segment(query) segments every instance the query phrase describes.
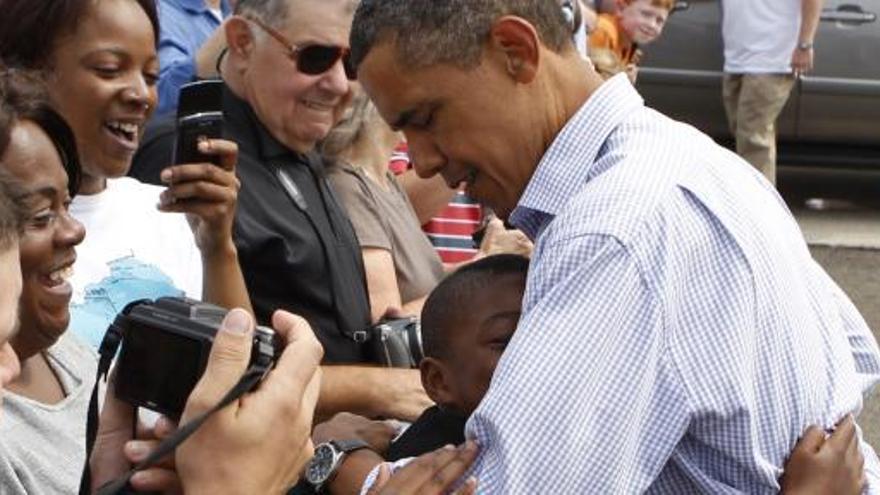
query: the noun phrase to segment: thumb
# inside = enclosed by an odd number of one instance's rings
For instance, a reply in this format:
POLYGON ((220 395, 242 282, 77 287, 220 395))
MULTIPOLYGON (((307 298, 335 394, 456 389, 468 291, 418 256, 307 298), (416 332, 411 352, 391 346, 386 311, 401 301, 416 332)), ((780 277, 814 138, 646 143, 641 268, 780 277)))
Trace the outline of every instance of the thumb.
POLYGON ((796 446, 795 452, 793 454, 799 451, 806 452, 812 454, 819 451, 825 442, 826 438, 823 429, 815 425, 811 425, 806 431, 796 446))
POLYGON ((208 410, 219 402, 227 392, 235 386, 246 370, 250 361, 253 338, 254 322, 249 313, 242 309, 233 309, 225 317, 214 339, 207 365, 204 373, 189 397, 182 421, 208 410))
POLYGON ((503 222, 497 217, 493 217, 486 225, 484 238, 480 249, 485 252, 492 247, 496 237, 505 230, 503 222))

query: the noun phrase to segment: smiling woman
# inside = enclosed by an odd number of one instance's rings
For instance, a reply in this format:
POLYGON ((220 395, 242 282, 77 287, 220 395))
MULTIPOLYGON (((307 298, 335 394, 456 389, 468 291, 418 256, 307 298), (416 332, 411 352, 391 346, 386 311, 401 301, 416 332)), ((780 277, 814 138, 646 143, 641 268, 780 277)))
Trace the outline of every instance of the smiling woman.
POLYGON ((96 366, 95 355, 71 335, 65 335, 69 320, 69 305, 72 289, 67 279, 76 256, 74 248, 83 240, 84 228, 68 214, 72 185, 79 178, 79 167, 72 133, 63 120, 39 94, 37 81, 15 72, 5 71, 0 74, 0 119, 0 135, 9 136, 0 155, 0 171, 14 179, 22 192, 15 200, 25 207, 24 229, 18 242, 22 284, 19 312, 20 330, 12 340, 12 345, 21 362, 21 375, 6 386, 9 393, 3 404, 4 421, 0 425, 0 479, 5 493, 68 492, 75 490, 84 461, 84 421, 96 366), (52 443, 38 440, 52 437, 52 443))
POLYGON ((70 328, 96 348, 118 309, 135 299, 185 295, 227 306, 250 307, 231 237, 231 226, 237 198, 237 183, 234 172, 237 151, 233 144, 219 140, 210 141, 208 154, 219 156, 220 167, 209 164, 190 164, 166 170, 168 189, 147 185, 125 177, 147 122, 157 105, 156 81, 158 76, 156 4, 150 0, 0 0, 0 57, 8 64, 43 72, 52 104, 73 130, 84 175, 69 210, 89 231, 72 275, 66 270, 53 275, 68 274, 73 288, 70 328))

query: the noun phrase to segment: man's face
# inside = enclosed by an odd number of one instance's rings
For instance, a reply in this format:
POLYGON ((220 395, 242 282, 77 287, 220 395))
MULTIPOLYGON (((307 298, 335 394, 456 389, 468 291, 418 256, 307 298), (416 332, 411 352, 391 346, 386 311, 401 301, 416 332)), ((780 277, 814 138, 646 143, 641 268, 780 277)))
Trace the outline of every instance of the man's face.
POLYGON ((520 317, 522 299, 525 286, 525 274, 507 274, 499 276, 492 286, 494 290, 489 290, 476 294, 472 299, 472 306, 463 310, 462 315, 449 329, 448 358, 443 360, 449 371, 450 382, 448 385, 452 394, 456 399, 454 407, 463 413, 469 415, 474 411, 488 391, 494 371, 502 354, 514 333, 520 317))
POLYGON ((398 63, 396 50, 391 42, 383 42, 373 47, 359 68, 358 77, 361 84, 372 99, 383 118, 394 128, 404 131, 416 171, 424 179, 440 173, 450 188, 457 188, 465 183, 467 195, 489 206, 502 218, 506 218, 516 205, 534 171, 539 156, 534 156, 540 136, 530 124, 529 115, 522 104, 528 99, 520 86, 508 74, 503 61, 487 55, 476 69, 464 70, 442 63, 422 69, 409 69, 398 63))
POLYGON ((634 42, 638 44, 648 44, 657 39, 661 33, 668 17, 669 11, 663 8, 652 5, 650 0, 636 0, 622 8, 620 13, 621 19, 621 26, 634 42))
POLYGON ((19 375, 19 362, 9 342, 18 327, 18 308, 22 285, 19 256, 20 256, 18 244, 16 241, 12 247, 0 250, 0 399, 2 399, 2 390, 19 375))
MULTIPOLYGON (((351 95, 351 87, 340 61, 322 74, 310 75, 298 71, 296 61, 282 43, 266 34, 255 24, 251 22, 251 29, 255 33, 256 43, 253 51, 247 59, 247 67, 244 77, 245 97, 272 136, 290 149, 301 152, 311 151, 318 141, 324 138, 342 115, 351 95)), ((295 45, 301 47, 314 44, 347 47, 353 13, 346 12, 346 2, 338 0, 298 0, 290 2, 288 22, 277 31, 295 45)))

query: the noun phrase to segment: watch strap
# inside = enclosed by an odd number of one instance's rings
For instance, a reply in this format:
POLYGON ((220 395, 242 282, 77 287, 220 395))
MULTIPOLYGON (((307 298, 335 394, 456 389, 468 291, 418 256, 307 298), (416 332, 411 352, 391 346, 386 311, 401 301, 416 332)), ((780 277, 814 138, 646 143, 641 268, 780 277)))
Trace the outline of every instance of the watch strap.
POLYGON ((363 441, 359 439, 351 439, 347 440, 333 440, 330 442, 336 449, 338 451, 342 453, 348 453, 364 448, 370 448, 370 445, 363 441))
POLYGON ((797 49, 804 51, 810 50, 814 48, 814 43, 812 42, 799 42, 797 46, 797 49))

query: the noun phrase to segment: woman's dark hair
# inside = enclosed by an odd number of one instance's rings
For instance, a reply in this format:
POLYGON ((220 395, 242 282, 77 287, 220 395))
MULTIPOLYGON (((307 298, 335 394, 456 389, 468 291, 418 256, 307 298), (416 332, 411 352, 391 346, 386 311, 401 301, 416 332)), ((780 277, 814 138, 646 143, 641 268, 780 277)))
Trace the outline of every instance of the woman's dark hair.
POLYGON ((9 145, 12 131, 16 124, 22 121, 33 122, 46 133, 55 146, 68 177, 68 190, 71 197, 75 195, 81 180, 81 170, 74 135, 67 123, 52 107, 46 94, 45 87, 41 79, 31 72, 15 69, 4 69, 0 63, 0 158, 4 155, 9 145))
MULTIPOLYGON (((0 0, 0 57, 9 67, 20 67, 30 69, 47 69, 55 46, 60 36, 75 32, 82 18, 95 2, 94 0, 0 0)), ((154 34, 154 41, 158 46, 159 27, 157 10, 155 0, 133 0, 139 4, 149 18, 154 34)))

